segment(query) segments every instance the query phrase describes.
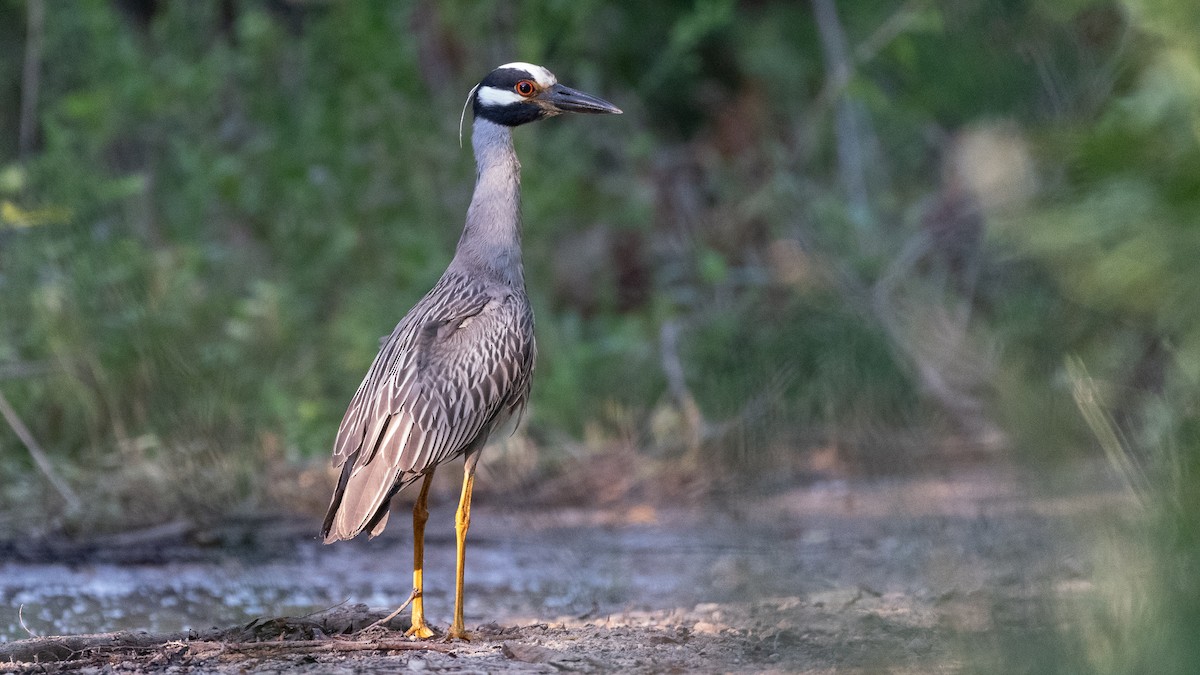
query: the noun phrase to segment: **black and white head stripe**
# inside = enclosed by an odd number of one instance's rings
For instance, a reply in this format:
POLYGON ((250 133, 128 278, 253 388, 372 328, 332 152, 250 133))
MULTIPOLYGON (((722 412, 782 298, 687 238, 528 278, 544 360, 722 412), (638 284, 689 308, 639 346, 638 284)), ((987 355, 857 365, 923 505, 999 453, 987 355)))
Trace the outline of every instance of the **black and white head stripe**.
POLYGON ((555 114, 553 110, 536 100, 538 94, 557 84, 557 78, 544 67, 524 62, 513 62, 501 66, 487 75, 476 88, 473 98, 473 111, 475 115, 496 123, 508 126, 515 126, 538 120, 545 116, 555 114), (527 81, 533 85, 525 94, 518 86, 527 81))
POLYGON ((544 90, 557 83, 556 77, 549 71, 543 67, 523 62, 514 62, 501 66, 486 77, 480 84, 477 91, 479 102, 486 106, 501 106, 521 101, 526 98, 514 89, 521 80, 529 80, 535 83, 538 88, 544 90))
POLYGON ((462 127, 467 106, 471 106, 477 121, 513 127, 564 113, 605 114, 620 114, 621 110, 611 103, 592 95, 559 84, 553 74, 543 67, 523 62, 515 62, 503 65, 488 74, 469 94, 460 117, 460 146, 462 137, 462 127))

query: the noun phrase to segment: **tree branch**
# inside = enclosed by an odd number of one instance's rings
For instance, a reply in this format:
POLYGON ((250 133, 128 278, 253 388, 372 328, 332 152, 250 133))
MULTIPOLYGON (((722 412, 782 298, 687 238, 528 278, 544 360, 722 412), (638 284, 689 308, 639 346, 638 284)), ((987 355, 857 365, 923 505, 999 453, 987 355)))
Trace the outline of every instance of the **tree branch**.
POLYGON ((12 407, 5 396, 0 391, 0 413, 25 446, 38 467, 50 483, 62 497, 71 511, 76 511, 81 508, 81 501, 65 481, 60 477, 36 440, 12 407))
POLYGON ((866 114, 845 93, 845 87, 852 77, 854 63, 833 0, 811 0, 825 60, 825 68, 831 91, 837 92, 837 104, 835 114, 835 129, 839 177, 850 208, 851 219, 856 231, 860 248, 869 252, 875 239, 868 230, 873 222, 871 205, 868 192, 866 162, 866 145, 863 118, 866 114))
POLYGON ((43 45, 45 14, 44 0, 27 0, 27 28, 23 69, 18 137, 18 155, 21 161, 25 161, 33 150, 37 126, 37 116, 43 45))

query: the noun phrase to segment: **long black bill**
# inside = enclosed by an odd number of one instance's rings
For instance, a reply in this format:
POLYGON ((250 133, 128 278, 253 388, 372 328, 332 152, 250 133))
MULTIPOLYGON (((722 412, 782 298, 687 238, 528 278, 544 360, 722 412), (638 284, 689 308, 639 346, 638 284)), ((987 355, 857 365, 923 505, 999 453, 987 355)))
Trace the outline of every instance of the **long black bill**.
POLYGON ((592 114, 622 114, 621 110, 612 104, 600 98, 570 88, 560 84, 554 84, 548 92, 548 99, 557 109, 563 112, 568 112, 592 114))

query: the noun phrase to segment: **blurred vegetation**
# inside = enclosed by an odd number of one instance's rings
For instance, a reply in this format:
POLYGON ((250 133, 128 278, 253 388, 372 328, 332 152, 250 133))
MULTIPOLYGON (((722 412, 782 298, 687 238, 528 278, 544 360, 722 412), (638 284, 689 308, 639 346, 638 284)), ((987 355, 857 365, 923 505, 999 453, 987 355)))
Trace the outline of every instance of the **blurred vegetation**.
MULTIPOLYGON (((527 266, 539 319, 541 360, 526 434, 550 463, 569 445, 629 441, 654 455, 739 465, 765 446, 791 456, 797 432, 808 447, 855 429, 906 425, 917 414, 920 398, 878 324, 847 305, 822 257, 870 263, 844 235, 844 208, 828 186, 827 103, 810 103, 824 79, 813 17, 806 8, 772 4, 744 12, 727 1, 621 9, 595 3, 479 8, 467 3, 224 2, 186 3, 95 1, 43 5, 4 1, 8 127, 2 128, 5 218, 0 255, 0 365, 33 366, 34 376, 5 379, 3 391, 74 484, 90 487, 89 473, 105 471, 115 489, 160 494, 146 519, 181 510, 221 508, 262 498, 265 464, 324 455, 348 399, 386 333, 441 272, 457 239, 472 184, 471 156, 454 142, 461 100, 479 74, 513 57, 549 63, 571 83, 616 99, 630 114, 606 125, 561 119, 517 137, 524 160, 527 266), (36 135, 21 141, 24 66, 32 58, 37 68, 36 135), (660 345, 664 324, 683 326, 673 351, 683 366, 682 390, 668 388, 660 345), (798 246, 801 228, 820 238, 828 253, 798 246), (694 402, 702 418, 686 420, 675 392, 694 402)), ((0 435, 6 467, 31 470, 21 443, 5 428, 0 435)), ((888 17, 858 16, 864 27, 888 17)))
MULTIPOLYGON (((458 112, 469 86, 496 64, 516 59, 545 63, 567 82, 614 100, 628 114, 605 121, 559 119, 517 135, 523 161, 527 264, 541 347, 533 404, 522 437, 545 463, 623 443, 641 458, 720 476, 745 476, 769 466, 786 481, 813 467, 811 450, 832 448, 840 465, 880 471, 1002 448, 1041 462, 1105 455, 1145 510, 1112 533, 1112 580, 1038 658, 1052 672, 1194 672, 1199 659, 1189 633, 1200 619, 1200 413, 1200 274, 1200 10, 1187 0, 894 2, 675 0, 655 3, 216 0, 209 2, 0 0, 0 390, 89 510, 70 516, 8 424, 0 427, 5 513, 49 513, 37 528, 157 521, 177 513, 263 506, 291 488, 273 484, 274 469, 326 455, 339 418, 384 335, 442 271, 456 242, 472 183, 471 155, 456 144, 458 112)), ((1013 660, 1009 672, 1039 669, 1013 660)))

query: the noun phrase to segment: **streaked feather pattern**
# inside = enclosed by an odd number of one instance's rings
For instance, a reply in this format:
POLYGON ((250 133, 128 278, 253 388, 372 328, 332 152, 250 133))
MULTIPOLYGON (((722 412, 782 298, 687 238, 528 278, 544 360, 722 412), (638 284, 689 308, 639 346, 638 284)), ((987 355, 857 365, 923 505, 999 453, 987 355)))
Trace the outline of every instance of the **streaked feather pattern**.
POLYGON ((383 530, 391 496, 434 466, 482 447, 492 429, 520 410, 526 402, 535 356, 533 318, 523 286, 501 283, 491 277, 451 266, 431 291, 425 295, 399 323, 374 360, 343 417, 334 446, 334 465, 343 469, 322 530, 326 542, 351 538, 369 528, 373 536, 383 530))

